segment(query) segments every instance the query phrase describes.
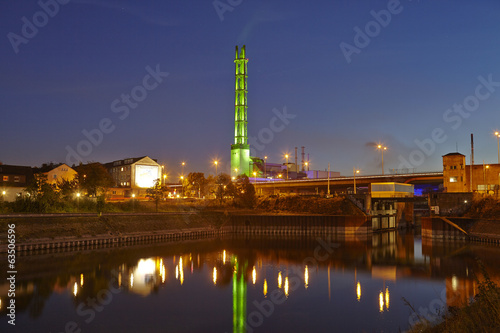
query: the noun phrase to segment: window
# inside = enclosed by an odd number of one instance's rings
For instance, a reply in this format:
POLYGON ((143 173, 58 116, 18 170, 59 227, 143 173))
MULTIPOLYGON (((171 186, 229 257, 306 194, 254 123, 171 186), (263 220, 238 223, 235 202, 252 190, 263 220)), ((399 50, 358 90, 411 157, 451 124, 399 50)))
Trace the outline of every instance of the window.
POLYGON ((18 176, 14 176, 14 182, 19 182, 20 181, 20 177, 18 176))
POLYGON ((9 176, 3 176, 3 181, 9 181, 9 176))
POLYGON ((452 183, 455 182, 457 182, 457 177, 450 177, 449 181, 452 183))
POLYGON ((53 179, 57 179, 57 174, 54 174, 53 177, 53 179))
POLYGON ((124 171, 124 168, 122 166, 121 171, 124 171))

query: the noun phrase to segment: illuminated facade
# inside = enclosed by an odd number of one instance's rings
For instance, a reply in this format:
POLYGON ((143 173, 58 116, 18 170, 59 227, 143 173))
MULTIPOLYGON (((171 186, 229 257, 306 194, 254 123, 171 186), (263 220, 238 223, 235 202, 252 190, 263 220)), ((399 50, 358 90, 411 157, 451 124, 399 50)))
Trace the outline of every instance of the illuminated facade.
POLYGON ((55 184, 61 181, 66 180, 70 181, 75 179, 77 176, 77 172, 66 164, 61 164, 44 173, 47 177, 47 182, 50 184, 55 184))
POLYGON ((240 52, 238 52, 238 46, 236 46, 235 65, 235 121, 234 144, 231 145, 231 175, 236 177, 237 176, 243 174, 250 176, 250 148, 248 143, 247 124, 247 69, 248 60, 245 56, 245 46, 242 47, 240 52))
POLYGON ((111 193, 108 194, 112 197, 130 197, 132 193, 138 196, 145 193, 145 189, 152 187, 157 179, 161 179, 162 173, 162 168, 156 161, 147 156, 124 159, 106 163, 105 166, 115 182, 114 188, 110 189, 111 193))

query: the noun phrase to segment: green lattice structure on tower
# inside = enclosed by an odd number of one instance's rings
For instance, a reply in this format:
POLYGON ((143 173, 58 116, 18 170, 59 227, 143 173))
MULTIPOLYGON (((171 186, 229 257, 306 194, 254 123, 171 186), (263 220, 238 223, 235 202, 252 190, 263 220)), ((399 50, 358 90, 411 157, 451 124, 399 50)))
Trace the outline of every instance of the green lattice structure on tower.
POLYGON ((248 59, 246 59, 245 50, 245 46, 242 47, 239 53, 236 45, 235 66, 235 123, 234 144, 231 145, 231 175, 236 176, 244 174, 250 177, 250 148, 248 143, 247 122, 247 76, 247 67, 248 59))

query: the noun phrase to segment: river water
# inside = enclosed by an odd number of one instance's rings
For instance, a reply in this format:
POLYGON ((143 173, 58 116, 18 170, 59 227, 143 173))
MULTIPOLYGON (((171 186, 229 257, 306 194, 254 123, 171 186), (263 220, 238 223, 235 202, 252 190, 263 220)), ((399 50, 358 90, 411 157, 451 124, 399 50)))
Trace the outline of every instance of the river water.
MULTIPOLYGON (((144 243, 123 248, 104 248, 67 252, 49 252, 17 256, 15 331, 24 332, 395 332, 407 330, 421 318, 436 319, 449 306, 457 306, 466 302, 479 290, 476 278, 482 279, 483 266, 496 283, 500 278, 500 269, 496 263, 500 258, 500 247, 458 242, 428 242, 413 234, 393 231, 362 238, 292 237, 229 237, 164 243, 144 243)), ((1 312, 0 332, 14 328, 7 323, 8 285, 3 282, 0 286, 1 312)), ((3 281, 7 270, 2 269, 3 281)))

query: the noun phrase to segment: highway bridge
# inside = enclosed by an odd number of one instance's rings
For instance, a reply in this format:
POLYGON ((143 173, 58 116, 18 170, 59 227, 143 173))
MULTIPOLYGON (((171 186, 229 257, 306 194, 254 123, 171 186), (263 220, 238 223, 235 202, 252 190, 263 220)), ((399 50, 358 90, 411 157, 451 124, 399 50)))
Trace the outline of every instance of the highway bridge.
POLYGON ((257 194, 276 194, 280 193, 295 194, 328 194, 328 186, 330 189, 330 194, 336 194, 349 193, 353 192, 354 187, 354 183, 356 184, 357 192, 364 192, 368 191, 369 185, 372 183, 395 182, 415 185, 415 190, 430 188, 436 189, 443 184, 443 172, 423 172, 421 173, 393 174, 381 175, 370 175, 351 177, 339 177, 333 178, 285 180, 277 179, 268 179, 266 180, 257 178, 255 182, 253 177, 249 179, 256 187, 257 194))

